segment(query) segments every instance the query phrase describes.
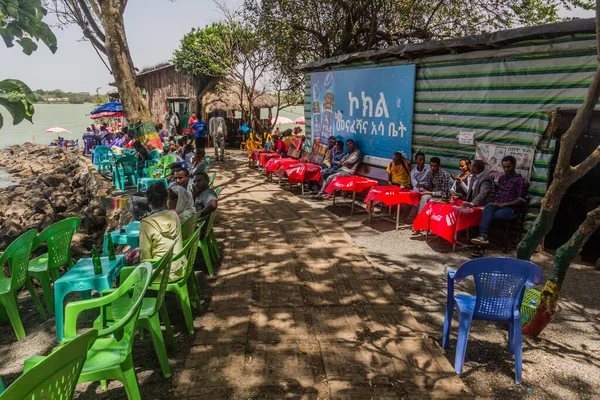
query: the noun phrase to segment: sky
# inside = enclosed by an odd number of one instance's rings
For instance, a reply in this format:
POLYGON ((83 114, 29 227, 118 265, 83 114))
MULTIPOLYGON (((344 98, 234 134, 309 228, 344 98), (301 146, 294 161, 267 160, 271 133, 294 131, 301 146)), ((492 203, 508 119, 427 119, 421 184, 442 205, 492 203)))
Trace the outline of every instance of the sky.
MULTIPOLYGON (((12 78, 24 81, 32 89, 60 89, 64 91, 81 91, 95 93, 97 88, 103 93, 113 90, 108 83, 113 81, 111 75, 98 57, 90 43, 82 40, 82 33, 78 26, 73 25, 62 29, 52 28, 58 40, 58 49, 54 55, 40 42, 37 50, 30 56, 25 55, 18 44, 8 50, 0 40, 0 79, 12 78)), ((184 34, 189 32, 193 27, 200 27, 223 19, 213 0, 129 0, 124 16, 127 38, 135 65, 139 69, 169 60, 184 34)), ((242 0, 224 0, 227 7, 234 8, 241 4, 242 0)), ((48 15, 46 22, 52 25, 56 23, 55 17, 48 15)))
MULTIPOLYGON (((99 59, 89 42, 83 41, 80 29, 76 26, 70 26, 63 29, 54 28, 58 43, 58 51, 53 55, 42 43, 31 56, 24 55, 18 45, 10 49, 0 44, 0 79, 12 78, 24 81, 34 90, 38 89, 72 91, 76 92, 81 91, 95 93, 97 88, 103 93, 113 90, 108 84, 113 78, 99 59)), ((213 0, 176 0, 172 3, 168 0, 129 0, 125 13, 125 26, 131 53, 136 67, 141 68, 169 60, 184 34, 188 32, 194 27, 200 27, 222 19, 221 13, 217 8, 213 0)), ((570 12, 562 11, 561 16, 592 18, 594 12, 570 12)), ((243 0, 225 0, 225 4, 234 9, 241 4, 243 0)), ((52 25, 56 21, 50 15, 46 21, 52 25)))

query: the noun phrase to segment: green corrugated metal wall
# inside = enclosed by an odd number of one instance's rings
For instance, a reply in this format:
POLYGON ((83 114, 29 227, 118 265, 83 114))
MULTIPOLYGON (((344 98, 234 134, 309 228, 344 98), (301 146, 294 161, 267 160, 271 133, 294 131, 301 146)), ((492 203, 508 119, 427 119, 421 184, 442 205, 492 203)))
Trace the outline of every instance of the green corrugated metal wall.
MULTIPOLYGON (((558 108, 574 109, 583 103, 591 78, 596 68, 596 44, 594 35, 576 35, 556 39, 521 42, 495 50, 485 50, 447 56, 424 57, 410 62, 417 64, 413 141, 412 152, 423 151, 428 157, 435 156, 441 157, 444 169, 456 173, 459 159, 466 156, 473 158, 475 154, 475 146, 458 145, 457 135, 462 129, 474 130, 476 142, 485 142, 536 147, 536 154, 530 181, 530 193, 533 205, 539 204, 546 190, 550 161, 553 155, 554 141, 546 135, 551 113, 558 108)), ((377 63, 367 62, 336 66, 331 69, 367 68, 410 63, 404 60, 388 59, 377 63)), ((306 74, 305 111, 307 134, 311 132, 310 74, 306 74)))

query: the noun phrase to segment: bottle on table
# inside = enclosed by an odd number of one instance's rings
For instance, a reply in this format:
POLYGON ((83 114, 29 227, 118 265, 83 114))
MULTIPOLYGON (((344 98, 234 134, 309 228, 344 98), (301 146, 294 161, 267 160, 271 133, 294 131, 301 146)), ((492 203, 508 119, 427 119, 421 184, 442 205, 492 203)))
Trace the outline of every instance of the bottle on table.
POLYGON ((114 243, 112 239, 112 235, 110 234, 108 234, 108 245, 107 243, 108 251, 108 256, 109 260, 115 260, 116 258, 115 251, 115 247, 114 243))
POLYGON ((92 262, 95 275, 96 274, 102 274, 102 269, 101 260, 96 246, 94 244, 92 247, 92 262))

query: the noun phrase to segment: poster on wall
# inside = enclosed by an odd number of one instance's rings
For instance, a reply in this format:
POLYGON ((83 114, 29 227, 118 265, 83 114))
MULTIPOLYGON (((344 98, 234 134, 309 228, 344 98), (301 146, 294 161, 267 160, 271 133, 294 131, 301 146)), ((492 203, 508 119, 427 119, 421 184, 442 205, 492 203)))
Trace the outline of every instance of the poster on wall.
POLYGON ((477 143, 476 152, 476 159, 480 159, 484 161, 487 170, 490 174, 497 181, 500 176, 504 174, 502 164, 502 159, 506 156, 514 156, 517 162, 516 169, 517 173, 521 174, 527 181, 529 181, 535 153, 535 149, 531 147, 500 145, 485 143, 477 143))
POLYGON ((386 165, 395 151, 401 151, 410 158, 411 152, 416 65, 410 65, 311 73, 311 100, 312 136, 314 147, 327 142, 328 137, 333 135, 341 140, 354 139, 367 162, 378 165, 386 165))

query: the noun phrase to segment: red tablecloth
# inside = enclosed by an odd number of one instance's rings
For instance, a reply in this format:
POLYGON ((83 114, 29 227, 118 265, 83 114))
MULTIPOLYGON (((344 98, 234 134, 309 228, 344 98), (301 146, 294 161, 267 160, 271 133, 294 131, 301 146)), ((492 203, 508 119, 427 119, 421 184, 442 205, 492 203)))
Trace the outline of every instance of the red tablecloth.
POLYGON ((321 178, 321 167, 318 165, 310 163, 297 163, 285 167, 280 167, 279 172, 283 169, 288 178, 288 183, 293 184, 301 183, 305 181, 319 181, 321 178))
POLYGON ((415 231, 428 230, 434 234, 443 238, 450 242, 454 246, 456 243, 456 232, 479 225, 481 218, 483 207, 461 207, 463 201, 458 200, 453 203, 438 203, 431 200, 416 217, 413 223, 413 227, 415 231))
POLYGON ((376 186, 371 188, 365 199, 365 204, 373 201, 373 205, 380 203, 384 204, 387 206, 391 206, 399 204, 419 204, 421 197, 421 193, 401 188, 398 186, 376 186))
POLYGON ((269 150, 259 149, 255 149, 257 150, 252 150, 252 151, 249 158, 254 161, 259 161, 260 159, 260 155, 263 153, 273 153, 273 151, 269 150))
POLYGON ((337 190, 350 191, 360 193, 364 192, 368 190, 372 187, 378 185, 377 181, 362 177, 353 175, 351 176, 336 176, 331 182, 325 189, 325 193, 330 194, 337 190))
POLYGON ((282 157, 281 154, 272 152, 266 153, 262 152, 264 153, 260 153, 259 158, 260 156, 260 162, 261 166, 265 167, 266 163, 271 159, 276 158, 280 158, 282 157))
POLYGON ((284 167, 284 168, 290 165, 297 164, 298 164, 298 160, 290 158, 271 158, 265 165, 266 174, 268 175, 271 173, 276 173, 277 171, 280 167, 284 167))

